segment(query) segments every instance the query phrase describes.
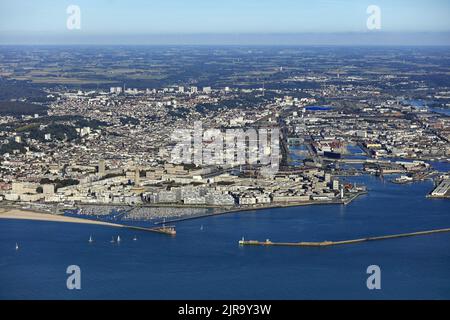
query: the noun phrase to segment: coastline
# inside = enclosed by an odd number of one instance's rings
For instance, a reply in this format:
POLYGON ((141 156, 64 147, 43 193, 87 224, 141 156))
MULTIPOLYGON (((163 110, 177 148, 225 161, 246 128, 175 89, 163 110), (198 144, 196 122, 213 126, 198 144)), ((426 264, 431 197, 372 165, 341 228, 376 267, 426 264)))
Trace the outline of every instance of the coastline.
POLYGON ((163 222, 155 222, 156 226, 157 225, 168 223, 174 223, 189 220, 199 219, 204 218, 234 213, 241 213, 271 209, 275 209, 297 207, 316 205, 347 205, 361 196, 369 193, 365 191, 356 193, 351 197, 343 201, 312 201, 298 202, 286 204, 275 204, 259 206, 243 207, 233 209, 229 209, 221 212, 200 215, 192 216, 182 217, 175 219, 170 219, 163 222))
POLYGON ((122 225, 100 221, 81 218, 70 217, 59 215, 28 210, 18 209, 12 209, 0 208, 0 219, 26 220, 41 221, 51 222, 70 223, 88 224, 99 225, 114 227, 123 227, 122 225))
MULTIPOLYGON (((43 211, 10 207, 0 207, 0 219, 30 220, 37 221, 72 223, 89 224, 100 225, 114 227, 129 227, 127 226, 98 220, 68 216, 61 214, 53 214, 43 211)), ((243 212, 247 212, 278 208, 296 207, 314 205, 346 205, 362 195, 367 194, 367 192, 358 192, 347 199, 339 201, 310 201, 280 204, 276 204, 257 206, 234 208, 230 208, 223 211, 212 213, 180 217, 181 218, 168 219, 153 223, 156 225, 160 225, 168 223, 174 223, 189 220, 198 219, 227 214, 243 212)))

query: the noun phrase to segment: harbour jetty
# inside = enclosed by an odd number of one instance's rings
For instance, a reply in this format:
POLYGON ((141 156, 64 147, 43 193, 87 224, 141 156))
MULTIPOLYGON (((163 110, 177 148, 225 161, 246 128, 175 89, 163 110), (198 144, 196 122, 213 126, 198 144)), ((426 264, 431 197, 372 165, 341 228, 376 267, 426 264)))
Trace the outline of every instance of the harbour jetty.
POLYGON ((239 245, 256 246, 283 246, 306 247, 325 247, 341 245, 362 243, 363 242, 375 241, 407 237, 426 235, 441 233, 450 232, 450 228, 443 229, 439 229, 407 233, 398 234, 363 238, 350 240, 334 241, 312 242, 297 242, 299 243, 291 242, 273 242, 268 239, 264 242, 252 240, 247 240, 243 239, 239 240, 239 245))
POLYGON ((169 235, 174 236, 176 235, 176 231, 174 226, 166 226, 150 228, 139 227, 135 226, 123 225, 123 227, 127 227, 126 228, 135 230, 153 232, 160 233, 169 235))

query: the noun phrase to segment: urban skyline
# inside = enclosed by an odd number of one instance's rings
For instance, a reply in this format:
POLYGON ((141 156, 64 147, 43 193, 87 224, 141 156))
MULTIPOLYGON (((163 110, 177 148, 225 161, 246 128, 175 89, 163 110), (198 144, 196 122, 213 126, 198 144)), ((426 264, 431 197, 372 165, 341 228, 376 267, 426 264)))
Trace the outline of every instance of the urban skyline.
POLYGON ((450 300, 450 26, 448 1, 285 0, 209 1, 204 0, 130 1, 110 0, 88 1, 0 1, 0 257, 0 300, 18 299, 93 300, 154 300, 155 309, 184 319, 254 317, 267 315, 274 319, 283 307, 271 300, 290 300, 291 315, 299 312, 297 300, 352 299, 450 300), (214 299, 228 300, 216 307, 214 299), (176 300, 167 304, 158 300, 176 300))

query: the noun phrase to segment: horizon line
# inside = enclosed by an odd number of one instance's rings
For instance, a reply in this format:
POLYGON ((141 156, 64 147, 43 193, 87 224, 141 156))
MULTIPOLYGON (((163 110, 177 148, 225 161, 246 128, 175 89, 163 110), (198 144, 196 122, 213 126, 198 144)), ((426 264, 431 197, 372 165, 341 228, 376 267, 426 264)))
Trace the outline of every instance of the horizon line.
POLYGON ((390 31, 315 32, 271 33, 164 33, 108 34, 97 33, 89 34, 84 34, 79 30, 61 33, 47 34, 46 33, 0 34, 0 45, 297 45, 339 45, 390 46, 394 45, 405 46, 450 46, 450 31, 408 31, 404 32, 390 31))

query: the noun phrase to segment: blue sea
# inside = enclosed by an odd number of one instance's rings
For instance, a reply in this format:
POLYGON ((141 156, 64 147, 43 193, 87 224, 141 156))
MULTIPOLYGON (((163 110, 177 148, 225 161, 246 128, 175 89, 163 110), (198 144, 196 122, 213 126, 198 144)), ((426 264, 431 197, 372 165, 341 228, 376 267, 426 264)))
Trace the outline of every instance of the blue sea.
POLYGON ((177 237, 98 226, 47 222, 0 220, 0 299, 450 299, 450 233, 396 239, 324 248, 278 247, 240 247, 237 241, 243 237, 247 239, 281 241, 312 241, 339 240, 450 227, 450 202, 446 200, 431 200, 424 197, 434 187, 430 181, 407 185, 398 185, 370 176, 350 177, 348 181, 367 184, 370 193, 345 206, 335 205, 312 206, 244 212, 177 222, 177 237), (77 264, 81 269, 81 290, 68 290, 66 286, 66 267, 77 264), (371 265, 378 265, 381 270, 381 290, 367 290, 367 267, 371 265), (120 235, 121 244, 110 243, 111 238, 120 235), (90 235, 94 238, 94 243, 87 243, 90 235), (16 241, 21 248, 15 251, 16 241))

